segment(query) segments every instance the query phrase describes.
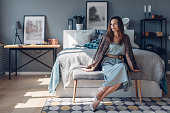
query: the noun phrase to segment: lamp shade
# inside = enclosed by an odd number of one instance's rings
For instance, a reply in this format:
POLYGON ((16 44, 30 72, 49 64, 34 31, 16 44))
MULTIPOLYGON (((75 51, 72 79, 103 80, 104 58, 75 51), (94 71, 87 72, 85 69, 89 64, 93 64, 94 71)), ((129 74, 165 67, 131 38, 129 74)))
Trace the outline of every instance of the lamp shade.
POLYGON ((17 21, 13 24, 12 28, 15 29, 22 29, 21 25, 19 21, 17 21))
POLYGON ((127 28, 129 25, 130 19, 128 18, 122 18, 123 23, 124 25, 124 29, 128 29, 127 28))

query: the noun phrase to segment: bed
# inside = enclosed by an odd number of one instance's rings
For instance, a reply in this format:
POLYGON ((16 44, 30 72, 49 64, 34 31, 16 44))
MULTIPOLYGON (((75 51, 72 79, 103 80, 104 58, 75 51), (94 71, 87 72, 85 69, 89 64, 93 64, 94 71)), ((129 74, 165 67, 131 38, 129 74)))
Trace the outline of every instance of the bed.
MULTIPOLYGON (((91 64, 93 59, 92 59, 95 53, 96 49, 89 49, 82 46, 85 43, 81 40, 85 38, 85 42, 89 42, 91 39, 92 35, 96 31, 90 30, 85 30, 79 31, 71 30, 64 30, 63 35, 63 49, 58 55, 55 63, 52 70, 51 75, 49 86, 49 92, 54 94, 54 93, 56 89, 56 93, 55 93, 57 97, 72 97, 73 85, 72 76, 75 69, 79 69, 84 68, 90 64, 91 64), (76 46, 79 45, 78 47, 76 46)), ((141 80, 142 88, 142 97, 161 97, 162 95, 162 90, 166 93, 167 90, 166 79, 164 68, 164 62, 161 58, 161 57, 154 53, 145 50, 137 49, 138 48, 136 44, 132 42, 134 42, 134 30, 130 30, 128 31, 124 31, 130 36, 131 40, 131 43, 134 48, 133 50, 134 54, 137 64, 141 71, 140 73, 129 73, 135 76, 141 80)), ((91 97, 95 94, 96 90, 104 81, 100 80, 93 80, 91 81, 84 80, 80 81, 77 82, 79 82, 77 88, 79 88, 77 95, 79 97, 91 97), (88 94, 85 92, 89 92, 88 94)), ((122 94, 123 90, 116 91, 114 94, 109 95, 109 96, 116 97, 135 97, 135 89, 133 85, 129 90, 128 92, 123 93, 122 94)))

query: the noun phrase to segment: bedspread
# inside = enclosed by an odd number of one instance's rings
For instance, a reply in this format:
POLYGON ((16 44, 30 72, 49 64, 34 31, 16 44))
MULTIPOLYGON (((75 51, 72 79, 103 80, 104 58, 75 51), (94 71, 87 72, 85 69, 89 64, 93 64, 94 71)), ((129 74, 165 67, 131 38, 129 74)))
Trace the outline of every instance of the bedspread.
MULTIPOLYGON (((55 63, 52 70, 51 77, 48 89, 50 93, 54 93, 57 86, 59 82, 60 76, 62 80, 65 88, 69 84, 72 79, 73 70, 79 68, 84 68, 90 64, 91 64, 93 59, 92 59, 96 51, 96 49, 78 48, 72 48, 68 49, 65 49, 61 51, 58 55, 55 63)), ((165 94, 167 92, 167 88, 166 79, 164 68, 164 63, 160 56, 152 52, 147 51, 138 49, 133 49, 134 55, 138 66, 141 71, 141 75, 139 76, 135 76, 140 78, 140 80, 148 80, 157 82, 163 90, 165 94)), ((129 73, 133 75, 138 74, 133 72, 134 73, 129 73)))

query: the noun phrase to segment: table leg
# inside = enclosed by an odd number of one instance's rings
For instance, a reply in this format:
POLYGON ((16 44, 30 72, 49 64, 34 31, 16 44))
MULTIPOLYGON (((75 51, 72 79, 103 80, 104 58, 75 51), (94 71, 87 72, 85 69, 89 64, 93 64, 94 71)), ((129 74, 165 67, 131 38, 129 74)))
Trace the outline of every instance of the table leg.
POLYGON ((15 65, 16 75, 17 77, 17 50, 15 50, 15 65))
POLYGON ((11 49, 9 49, 9 80, 11 80, 11 77, 10 66, 11 68, 10 63, 11 51, 11 49))
POLYGON ((54 66, 55 58, 55 47, 53 50, 53 64, 54 66))
POLYGON ((56 59, 57 53, 57 49, 55 47, 55 61, 56 59))

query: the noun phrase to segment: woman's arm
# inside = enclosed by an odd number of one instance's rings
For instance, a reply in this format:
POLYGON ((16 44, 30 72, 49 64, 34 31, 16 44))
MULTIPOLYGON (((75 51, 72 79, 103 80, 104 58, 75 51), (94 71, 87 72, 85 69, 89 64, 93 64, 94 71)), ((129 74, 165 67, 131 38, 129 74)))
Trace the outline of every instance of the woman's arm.
POLYGON ((126 50, 125 54, 128 64, 130 68, 133 72, 139 72, 141 70, 137 69, 134 69, 134 68, 128 54, 126 50))
POLYGON ((86 67, 87 68, 83 70, 86 71, 94 71, 95 69, 98 65, 102 59, 103 57, 103 52, 104 54, 103 49, 106 41, 106 37, 104 36, 102 36, 102 38, 99 43, 98 47, 93 59, 94 59, 93 63, 86 67))
POLYGON ((125 54, 127 62, 129 66, 132 71, 136 72, 140 71, 137 66, 136 62, 132 49, 130 42, 129 36, 127 35, 125 35, 124 43, 125 45, 125 54))
POLYGON ((90 65, 86 67, 87 68, 82 70, 88 72, 94 71, 97 66, 102 59, 104 57, 101 57, 98 62, 97 62, 94 64, 90 64, 90 65))

